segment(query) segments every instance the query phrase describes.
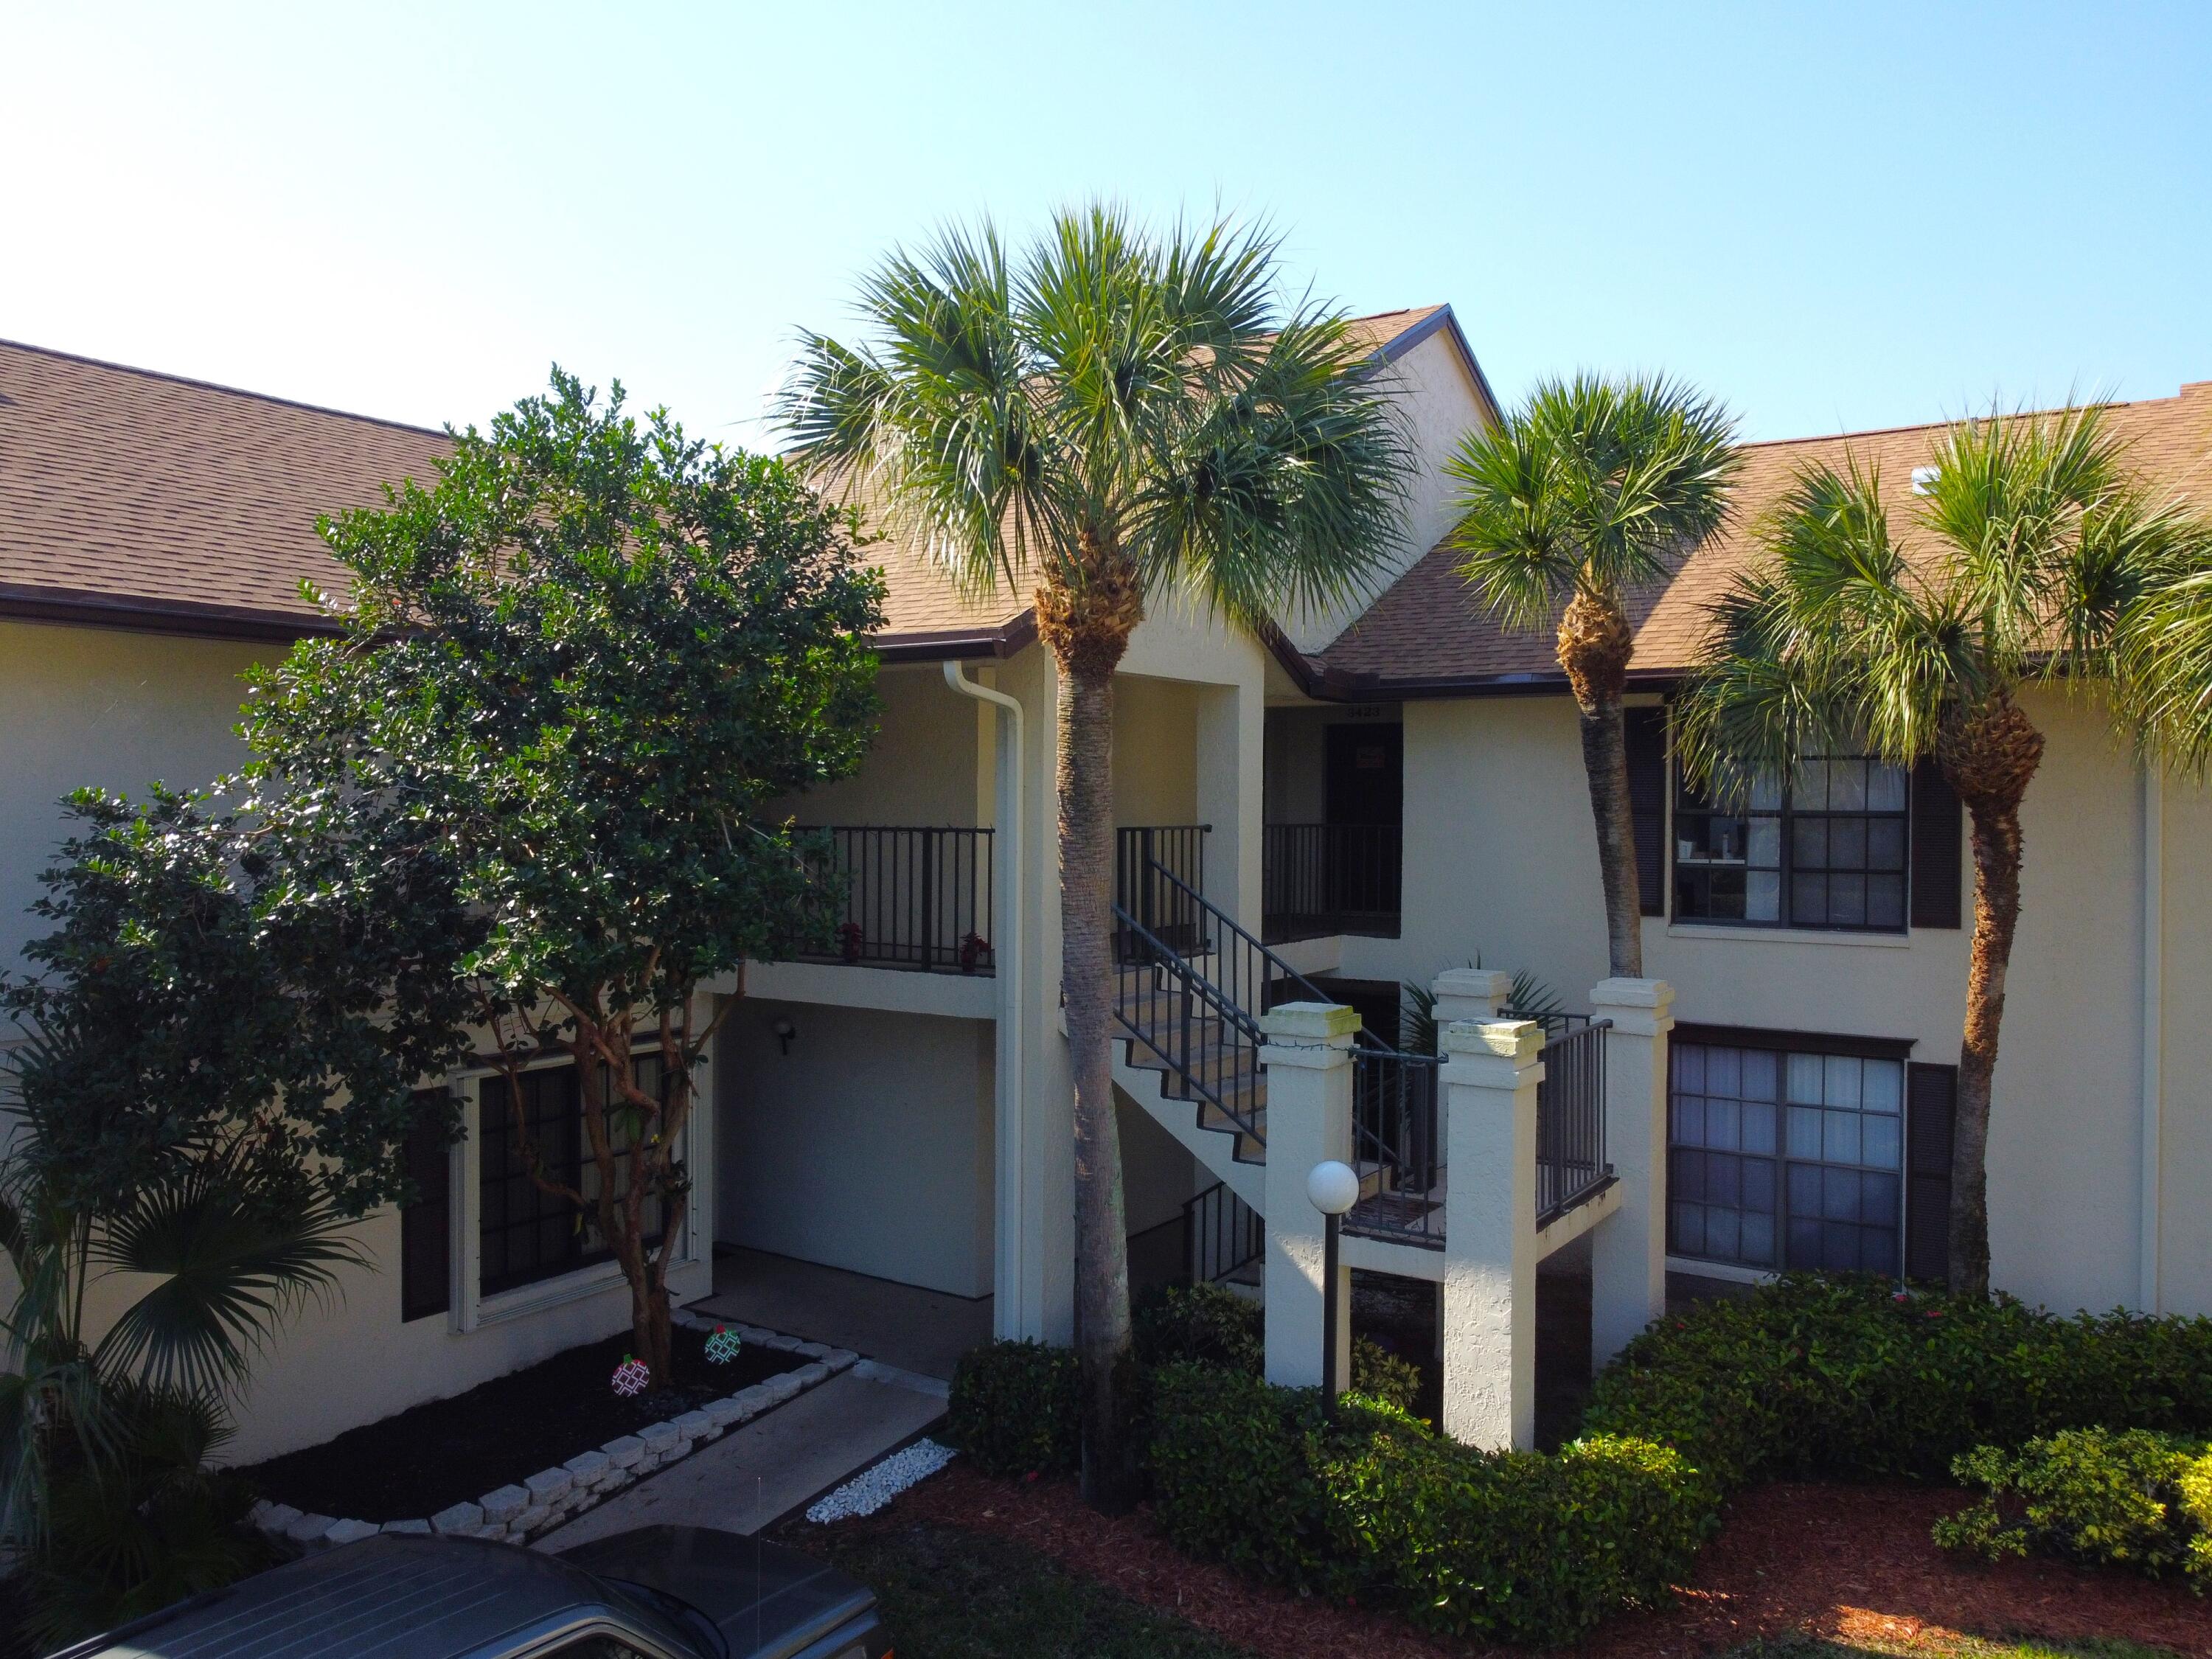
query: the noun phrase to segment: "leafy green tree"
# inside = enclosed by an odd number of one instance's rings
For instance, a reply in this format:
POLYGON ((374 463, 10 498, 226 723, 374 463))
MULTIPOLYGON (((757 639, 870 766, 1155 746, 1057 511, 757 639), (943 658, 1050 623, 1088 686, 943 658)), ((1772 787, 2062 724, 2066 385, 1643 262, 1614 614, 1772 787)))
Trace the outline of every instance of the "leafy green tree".
POLYGON ((1095 1501, 1119 1504, 1129 1481, 1115 1376, 1130 1340, 1124 1211, 1111 1080, 1112 729, 1115 671, 1150 602, 1179 590, 1237 623, 1257 625, 1279 607, 1333 602, 1373 580, 1400 533, 1408 452, 1369 354, 1335 313, 1279 301, 1273 240, 1223 223, 1154 235, 1108 205, 1062 213, 1025 257, 1011 258, 992 226, 948 232, 920 258, 895 252, 863 282, 860 302, 867 335, 854 344, 811 333, 784 410, 800 459, 811 471, 878 501, 889 524, 929 549, 963 591, 1032 596, 1041 637, 1059 667, 1057 755, 1064 1001, 1076 1100, 1078 1311, 1083 1378, 1085 1488, 1095 1501))
MULTIPOLYGON (((498 1074, 529 1172, 618 1263, 630 1289, 635 1346, 659 1387, 670 1380, 669 1261, 682 1239, 692 1176, 681 1153, 699 1066, 732 1002, 709 1012, 702 988, 744 964, 825 942, 830 917, 810 839, 770 815, 771 802, 855 770, 872 738, 881 579, 854 562, 847 517, 824 506, 781 463, 690 441, 663 410, 638 422, 556 369, 551 392, 456 436, 435 486, 394 489, 384 506, 325 521, 325 538, 353 577, 343 637, 304 642, 254 680, 243 730, 253 753, 239 812, 290 904, 385 915, 400 948, 381 952, 386 1001, 449 1043, 468 1035, 498 1074), (524 1071, 554 1054, 576 1066, 588 1159, 580 1184, 546 1161, 526 1121, 524 1071)), ((346 982, 346 964, 323 959, 301 978, 346 982)))
POLYGON ((2176 501, 2160 500, 2127 464, 2124 445, 2095 407, 1958 422, 1933 445, 1908 544, 1893 526, 1877 471, 1854 460, 1801 471, 1765 528, 1765 556, 1717 606, 1715 636, 1679 708, 1678 746, 1688 773, 1726 805, 1746 800, 1755 780, 1784 775, 1803 756, 1858 750, 1902 767, 1931 756, 1971 816, 1975 906, 1954 1136, 1948 1266, 1954 1289, 1987 1291, 1990 1253, 1984 1165, 2006 981, 2021 902, 2021 803, 2041 760, 2045 739, 2017 699, 2021 687, 2049 681, 2106 699, 2146 746, 2202 758, 2212 743, 2212 705, 2181 692, 2173 659, 2188 654, 2163 628, 2212 573, 2212 528, 2176 501))
POLYGON ((1465 556, 1458 573, 1475 586, 1480 601, 1507 627, 1532 632, 1555 625, 1558 657, 1577 705, 1600 857, 1612 974, 1641 977, 1641 904, 1626 771, 1623 701, 1634 641, 1626 605, 1631 589, 1668 575, 1677 558, 1722 525, 1736 465, 1735 423, 1722 405, 1678 382, 1644 376, 1610 380, 1586 375, 1540 384, 1521 410, 1467 437, 1445 469, 1459 483, 1454 546, 1465 556))
POLYGON ((407 1085, 434 1052, 410 1050, 399 1023, 331 1019, 345 988, 326 984, 309 996, 289 976, 310 935, 331 930, 366 949, 368 935, 329 908, 275 916, 266 891, 240 875, 237 826, 202 800, 158 789, 143 808, 87 791, 71 803, 84 829, 66 844, 34 910, 57 926, 26 951, 39 974, 0 983, 0 1002, 24 1027, 5 1059, 8 1158, 0 1166, 0 1237, 17 1289, 0 1322, 0 1538, 20 1550, 39 1632, 55 1642, 233 1578, 260 1560, 234 1525, 246 1502, 235 1483, 203 1470, 203 1455, 227 1433, 224 1396, 246 1382, 253 1358, 304 1299, 335 1294, 339 1270, 362 1260, 343 1231, 363 1211, 398 1191, 391 1146, 415 1118, 407 1085), (87 1325, 88 1292, 104 1280, 101 1302, 121 1307, 99 1332, 87 1325))

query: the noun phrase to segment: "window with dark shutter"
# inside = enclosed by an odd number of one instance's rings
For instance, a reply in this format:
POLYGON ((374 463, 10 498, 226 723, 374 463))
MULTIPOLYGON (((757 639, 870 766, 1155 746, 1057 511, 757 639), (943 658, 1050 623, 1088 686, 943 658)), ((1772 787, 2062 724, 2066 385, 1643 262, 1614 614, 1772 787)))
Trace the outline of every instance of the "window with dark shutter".
POLYGON ((403 1148, 405 1171, 416 1195, 401 1212, 401 1308, 403 1322, 445 1314, 449 1310, 451 1285, 451 1100, 445 1090, 419 1091, 416 1098, 424 1109, 416 1127, 408 1136, 403 1148))
POLYGON ((1644 707, 1624 710, 1626 770, 1641 910, 1645 916, 1663 916, 1666 913, 1665 878, 1666 710, 1662 707, 1644 707))
POLYGON ((1948 1278, 1948 1233, 1952 1184, 1951 1171, 1958 1071, 1955 1066, 1915 1063, 1908 1068, 1906 1236, 1906 1275, 1916 1279, 1945 1284, 1948 1278))
POLYGON ((1932 760, 1922 760, 1911 774, 1911 925, 1915 928, 1957 929, 1961 927, 1962 873, 1961 862, 1962 817, 1960 802, 1932 760))

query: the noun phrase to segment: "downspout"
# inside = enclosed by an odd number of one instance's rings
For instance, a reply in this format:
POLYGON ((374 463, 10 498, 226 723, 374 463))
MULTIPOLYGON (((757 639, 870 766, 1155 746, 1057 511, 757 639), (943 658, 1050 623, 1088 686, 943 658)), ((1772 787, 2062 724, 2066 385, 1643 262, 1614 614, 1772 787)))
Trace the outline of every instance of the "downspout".
POLYGON ((2139 1307, 2146 1313, 2160 1312, 2161 1250, 2160 1224, 2162 1127, 2162 1000, 2163 994, 2162 786, 2155 764, 2146 767, 2143 783, 2142 956, 2140 1249, 2139 1307))
POLYGON ((995 730, 994 864, 997 878, 998 938, 993 945, 997 994, 995 1092, 994 1324, 1000 1337, 1035 1336, 1024 1295, 1026 1249, 1023 1068, 1022 856, 1021 820, 1023 709, 1015 697, 968 680, 960 660, 943 662, 945 682, 957 693, 994 706, 1001 712, 995 730))

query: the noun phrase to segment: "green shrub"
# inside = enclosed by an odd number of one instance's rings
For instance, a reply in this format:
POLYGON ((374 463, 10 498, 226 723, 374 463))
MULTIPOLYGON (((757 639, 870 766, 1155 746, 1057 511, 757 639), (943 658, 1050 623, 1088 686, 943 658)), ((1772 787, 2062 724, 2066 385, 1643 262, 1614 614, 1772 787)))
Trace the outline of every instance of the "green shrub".
POLYGON ((1030 1341, 999 1341, 969 1352, 958 1363, 950 1392, 946 1438, 988 1474, 1002 1476, 1072 1472, 1079 1465, 1080 1439, 1077 1362, 1073 1351, 1030 1341))
POLYGON ((1703 1534, 1711 1505, 1678 1455, 1661 1446, 1615 1440, 1583 1441, 1557 1455, 1480 1452, 1440 1437, 1400 1410, 1358 1398, 1344 1403, 1334 1425, 1324 1419, 1316 1391, 1285 1389, 1218 1369, 1181 1364, 1156 1377, 1151 1462, 1158 1517, 1171 1540, 1189 1552, 1307 1590, 1395 1604, 1427 1627, 1487 1638, 1552 1643, 1571 1639, 1620 1607, 1658 1601, 1686 1566, 1703 1534))
POLYGON ((1934 1537, 1944 1547, 1977 1553, 1993 1559, 2038 1551, 2060 1554, 2091 1565, 2121 1566, 2154 1575, 2184 1566, 2201 1574, 2205 1559, 2203 1495, 2212 1484, 2212 1447, 2148 1431, 2082 1429, 2031 1440, 2016 1452, 1987 1445, 1960 1456, 1952 1469, 1961 1483, 1983 1489, 1988 1495, 1957 1516, 1935 1524, 1934 1537), (2195 1504, 2182 1489, 2188 1480, 2195 1504))
POLYGON ((1663 1321, 1629 1346, 1597 1381, 1583 1429, 1652 1439, 1675 1446, 1725 1487, 1759 1476, 1831 1474, 1942 1479, 1955 1458, 1979 1445, 2017 1446, 2037 1436, 2087 1425, 2201 1434, 2212 1432, 2212 1320, 2110 1316, 2059 1318, 2008 1299, 1899 1293, 1884 1279, 1792 1277, 1747 1297, 1715 1301, 1663 1321))
POLYGON ((1356 1338, 1352 1345, 1350 1388, 1353 1394, 1386 1404, 1403 1413, 1413 1413, 1421 1389, 1421 1375, 1415 1364, 1390 1352, 1369 1338, 1356 1338))
POLYGON ((1170 1285, 1144 1299, 1133 1315, 1133 1346, 1139 1365, 1149 1368, 1182 1363, 1214 1365, 1257 1376, 1264 1369, 1264 1316, 1260 1304, 1218 1285, 1170 1285))

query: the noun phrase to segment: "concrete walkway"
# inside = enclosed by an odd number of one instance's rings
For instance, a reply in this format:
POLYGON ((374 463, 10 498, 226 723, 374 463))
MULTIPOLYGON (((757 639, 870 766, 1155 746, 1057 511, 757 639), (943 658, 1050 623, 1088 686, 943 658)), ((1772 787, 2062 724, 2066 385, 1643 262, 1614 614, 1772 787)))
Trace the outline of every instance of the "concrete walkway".
POLYGON ((553 1552, 629 1528, 658 1523, 700 1525, 750 1534, 847 1480, 931 1425, 946 1409, 942 1383, 866 1360, 605 1502, 532 1542, 532 1547, 553 1552))
POLYGON ((714 1293, 687 1304, 688 1312, 790 1333, 833 1347, 846 1348, 913 1372, 948 1381, 960 1356, 990 1340, 993 1329, 991 1297, 971 1299, 750 1249, 719 1250, 714 1263, 714 1293))

